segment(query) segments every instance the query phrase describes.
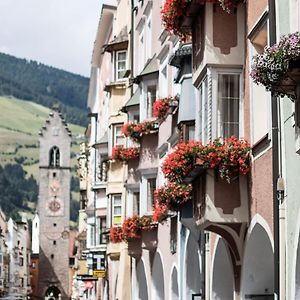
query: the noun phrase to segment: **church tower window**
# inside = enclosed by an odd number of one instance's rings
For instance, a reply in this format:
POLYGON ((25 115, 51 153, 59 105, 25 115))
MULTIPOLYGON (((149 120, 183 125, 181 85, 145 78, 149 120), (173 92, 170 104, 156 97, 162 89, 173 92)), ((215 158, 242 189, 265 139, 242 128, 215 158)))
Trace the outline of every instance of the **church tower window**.
POLYGON ((51 148, 50 153, 50 158, 49 165, 52 167, 59 167, 60 165, 60 152, 58 147, 55 146, 51 148))

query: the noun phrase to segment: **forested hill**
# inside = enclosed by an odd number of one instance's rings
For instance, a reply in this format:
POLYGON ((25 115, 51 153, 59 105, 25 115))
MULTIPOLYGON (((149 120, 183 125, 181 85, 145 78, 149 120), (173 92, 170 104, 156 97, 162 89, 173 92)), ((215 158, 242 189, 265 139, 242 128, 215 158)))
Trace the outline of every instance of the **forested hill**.
POLYGON ((25 59, 20 59, 10 55, 0 53, 0 95, 13 96, 20 99, 29 100, 51 108, 54 103, 59 103, 62 111, 66 117, 66 120, 70 123, 85 126, 87 121, 86 100, 87 100, 88 86, 89 79, 75 74, 42 64, 35 61, 29 61, 25 59))

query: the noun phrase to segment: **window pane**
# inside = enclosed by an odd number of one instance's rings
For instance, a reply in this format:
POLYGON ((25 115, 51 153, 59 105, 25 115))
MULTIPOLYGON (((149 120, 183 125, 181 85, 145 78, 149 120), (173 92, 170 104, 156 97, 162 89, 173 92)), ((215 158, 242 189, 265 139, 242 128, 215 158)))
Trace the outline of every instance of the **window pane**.
POLYGON ((121 205, 121 196, 114 196, 114 205, 121 205))
POLYGON ((116 224, 120 224, 121 222, 121 216, 115 216, 113 219, 113 223, 116 224))
POLYGON ((220 133, 222 137, 229 137, 233 135, 237 137, 239 136, 239 93, 240 95, 239 86, 239 74, 233 75, 219 74, 218 79, 219 79, 218 86, 219 110, 219 119, 220 133))
POLYGON ((126 52, 118 52, 118 58, 119 62, 121 60, 126 60, 126 52))
POLYGON ((115 206, 114 209, 114 215, 119 215, 117 216, 121 215, 121 207, 119 206, 115 206))

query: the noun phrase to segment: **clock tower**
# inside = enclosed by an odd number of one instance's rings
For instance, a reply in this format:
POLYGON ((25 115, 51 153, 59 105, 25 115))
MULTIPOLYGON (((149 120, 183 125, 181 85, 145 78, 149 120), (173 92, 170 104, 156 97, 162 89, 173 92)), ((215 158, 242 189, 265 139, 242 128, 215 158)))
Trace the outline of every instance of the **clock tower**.
POLYGON ((39 234, 39 260, 38 295, 40 299, 69 299, 69 239, 70 197, 70 182, 71 178, 70 169, 70 155, 71 133, 59 110, 58 106, 54 106, 45 124, 39 133, 40 153, 39 167, 40 173, 38 211, 40 221, 39 234))

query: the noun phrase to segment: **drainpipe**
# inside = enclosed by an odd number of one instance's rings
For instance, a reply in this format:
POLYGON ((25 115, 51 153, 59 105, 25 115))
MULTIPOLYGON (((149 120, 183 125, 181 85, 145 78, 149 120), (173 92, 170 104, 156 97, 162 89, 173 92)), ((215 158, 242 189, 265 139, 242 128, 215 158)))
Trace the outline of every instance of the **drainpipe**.
MULTIPOLYGON (((277 97, 272 95, 271 103, 272 115, 272 164, 273 186, 273 219, 274 241, 274 300, 280 300, 280 266, 279 262, 280 252, 280 244, 279 240, 280 238, 279 229, 279 207, 281 199, 281 193, 278 192, 277 186, 279 178, 281 178, 280 173, 279 138, 279 112, 278 114, 280 104, 277 97)), ((276 44, 276 15, 275 0, 268 0, 269 10, 269 29, 270 45, 276 44)))

